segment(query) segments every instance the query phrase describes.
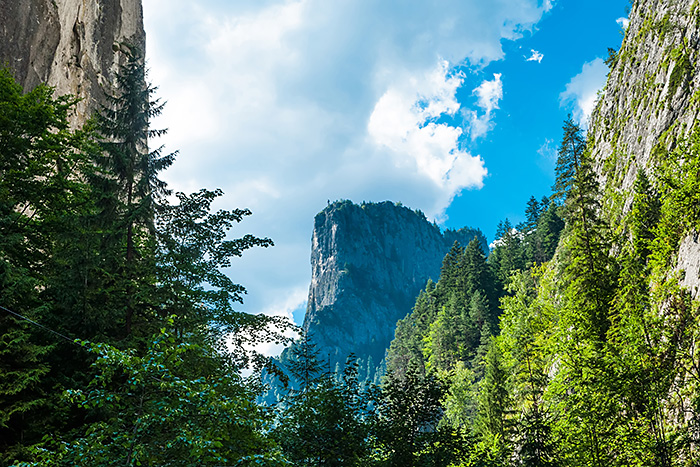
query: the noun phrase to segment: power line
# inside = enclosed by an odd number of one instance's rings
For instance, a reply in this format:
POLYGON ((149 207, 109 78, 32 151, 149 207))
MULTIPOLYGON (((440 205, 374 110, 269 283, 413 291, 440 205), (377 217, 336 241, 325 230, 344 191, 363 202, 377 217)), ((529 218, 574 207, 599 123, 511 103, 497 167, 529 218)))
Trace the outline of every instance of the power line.
POLYGON ((0 305, 0 309, 5 311, 12 315, 28 322, 58 336, 67 341, 77 345, 81 345, 77 343, 76 344, 75 340, 68 337, 41 324, 27 317, 13 311, 5 307, 0 305))

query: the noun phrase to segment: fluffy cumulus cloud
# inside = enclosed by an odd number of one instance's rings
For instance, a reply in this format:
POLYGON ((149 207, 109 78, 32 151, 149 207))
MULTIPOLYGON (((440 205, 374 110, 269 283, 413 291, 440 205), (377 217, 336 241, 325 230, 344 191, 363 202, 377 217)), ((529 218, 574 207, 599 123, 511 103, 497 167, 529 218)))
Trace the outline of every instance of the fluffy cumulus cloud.
POLYGON ((589 119, 595 107, 598 96, 598 92, 604 87, 607 77, 608 67, 600 57, 584 64, 581 72, 572 78, 566 86, 565 90, 560 94, 560 103, 564 106, 569 107, 572 111, 574 120, 583 127, 587 127, 589 119))
POLYGON ((247 253, 231 267, 230 275, 249 289, 244 310, 290 315, 303 307, 309 280, 309 247, 314 215, 326 206, 327 201, 342 198, 371 201, 396 200, 438 219, 460 190, 482 186, 489 161, 469 152, 467 142, 486 133, 503 94, 500 74, 486 80, 473 91, 478 104, 468 109, 456 98, 477 69, 503 57, 501 40, 521 38, 553 4, 548 0, 443 0, 437 3, 414 0, 403 2, 300 0, 143 0, 151 78, 168 105, 156 125, 170 128, 164 144, 181 152, 178 161, 164 176, 175 190, 190 191, 203 187, 222 188, 226 194, 217 208, 249 207, 255 213, 232 233, 272 237, 276 246, 247 253), (458 64, 466 74, 454 72, 458 64))
POLYGON ((626 30, 629 25, 629 18, 625 17, 621 17, 616 20, 616 21, 619 26, 623 29, 626 30))
MULTIPOLYGON (((462 72, 448 77, 449 65, 443 60, 435 70, 404 83, 399 83, 387 90, 377 102, 369 119, 368 132, 375 144, 389 149, 397 167, 407 171, 412 165, 416 173, 426 177, 444 195, 429 207, 432 212, 443 209, 454 194, 465 188, 480 188, 487 173, 483 160, 459 148, 463 131, 461 127, 437 122, 442 116, 454 116, 461 107, 455 96, 457 89, 461 86, 464 76, 462 72)), ((495 91, 487 89, 478 97, 490 110, 497 106, 498 96, 492 96, 495 91)))

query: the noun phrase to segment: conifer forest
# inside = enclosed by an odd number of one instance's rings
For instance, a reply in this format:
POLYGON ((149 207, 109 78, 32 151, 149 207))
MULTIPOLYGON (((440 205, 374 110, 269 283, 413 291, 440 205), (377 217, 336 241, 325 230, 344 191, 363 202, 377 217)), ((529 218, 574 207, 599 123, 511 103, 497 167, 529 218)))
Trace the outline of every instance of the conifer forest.
MULTIPOLYGON (((684 279, 692 272, 678 267, 680 245, 700 232, 700 126, 681 123, 666 128, 644 166, 624 161, 622 144, 602 163, 595 150, 601 135, 618 142, 616 123, 600 118, 585 130, 571 116, 564 121, 557 146, 556 181, 522 206, 525 221, 514 225, 504 218, 490 247, 477 236, 470 242, 455 241, 442 263, 438 280, 428 280, 406 316, 399 321, 379 374, 369 376, 368 363, 352 354, 332 369, 319 352, 311 333, 283 317, 237 311, 247 291, 223 271, 250 249, 273 247, 273 239, 237 234, 252 211, 213 209, 223 191, 203 188, 191 193, 173 192, 160 176, 178 157, 154 143, 166 130, 153 128, 151 121, 165 109, 148 79, 144 55, 137 47, 124 46, 115 89, 107 92, 104 105, 78 129, 68 122, 79 101, 44 84, 24 90, 8 67, 0 68, 0 467, 204 466, 683 467, 700 466, 700 303, 684 279), (259 351, 261 344, 286 344, 284 358, 270 358, 259 351), (623 197, 620 180, 634 167, 634 182, 623 197)), ((666 99, 648 105, 671 106, 675 95, 689 94, 688 103, 700 102, 689 90, 698 55, 689 38, 668 53, 666 99)), ((636 43, 628 36, 620 51, 610 50, 609 70, 635 63, 636 43)), ((667 35, 666 25, 649 22, 643 34, 667 35)))

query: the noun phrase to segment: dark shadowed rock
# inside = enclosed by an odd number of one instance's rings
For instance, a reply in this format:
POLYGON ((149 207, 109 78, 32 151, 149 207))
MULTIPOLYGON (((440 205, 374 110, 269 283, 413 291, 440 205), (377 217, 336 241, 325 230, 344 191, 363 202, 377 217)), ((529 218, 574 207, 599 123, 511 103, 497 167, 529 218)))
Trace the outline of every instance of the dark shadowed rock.
POLYGON ((332 203, 315 217, 311 255, 312 277, 304 326, 316 344, 323 362, 330 361, 331 369, 338 363, 343 363, 349 354, 353 353, 365 361, 381 362, 393 338, 397 321, 405 317, 411 310, 419 293, 430 279, 437 281, 443 258, 455 241, 466 244, 477 236, 486 251, 486 240, 480 231, 472 229, 449 230, 443 233, 437 225, 428 221, 421 211, 414 211, 391 202, 354 204, 348 200, 332 203))

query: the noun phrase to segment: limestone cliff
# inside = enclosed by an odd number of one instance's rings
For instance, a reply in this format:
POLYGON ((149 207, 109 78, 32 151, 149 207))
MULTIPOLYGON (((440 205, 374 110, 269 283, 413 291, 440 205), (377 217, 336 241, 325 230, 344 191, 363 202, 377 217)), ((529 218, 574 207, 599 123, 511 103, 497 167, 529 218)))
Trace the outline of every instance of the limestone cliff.
POLYGON ((25 89, 30 89, 43 82, 55 87, 57 95, 70 94, 82 98, 72 119, 73 125, 78 125, 86 119, 103 99, 103 87, 111 86, 121 58, 123 54, 117 53, 120 43, 129 43, 144 50, 145 46, 141 0, 0 0, 0 63, 9 66, 14 72, 16 78, 25 89))
POLYGON ((394 336, 396 323, 410 312, 420 291, 430 279, 437 281, 443 258, 455 241, 466 244, 476 236, 486 249, 486 242, 482 232, 466 228, 442 233, 438 226, 428 221, 423 214, 390 202, 354 204, 349 201, 340 201, 330 205, 316 216, 312 239, 312 277, 304 326, 316 344, 324 363, 328 357, 332 365, 343 362, 350 352, 366 361, 369 357, 377 364, 384 358, 385 352, 394 336))
MULTIPOLYGON (((700 104, 700 77, 698 59, 700 52, 700 3, 696 0, 636 0, 631 10, 630 21, 622 46, 613 58, 607 84, 591 120, 590 134, 599 175, 604 187, 607 212, 613 213, 613 218, 619 219, 629 210, 632 198, 632 187, 640 166, 653 178, 659 161, 655 159, 659 148, 669 149, 674 147, 678 139, 686 136, 696 127, 700 104)), ((694 232, 682 239, 677 260, 677 269, 685 271, 684 285, 693 291, 695 296, 700 285, 700 245, 694 232)))

